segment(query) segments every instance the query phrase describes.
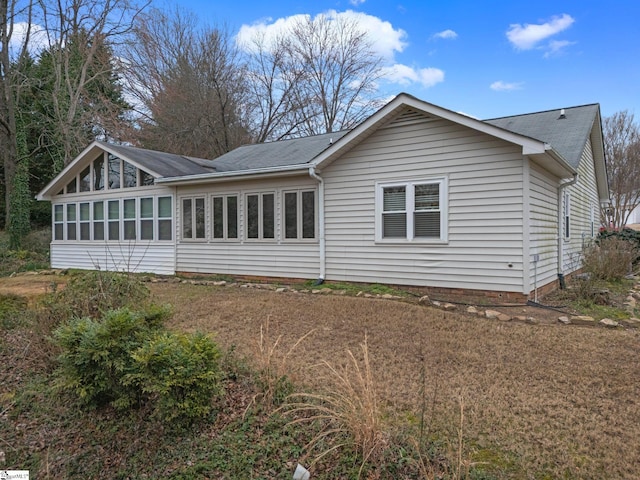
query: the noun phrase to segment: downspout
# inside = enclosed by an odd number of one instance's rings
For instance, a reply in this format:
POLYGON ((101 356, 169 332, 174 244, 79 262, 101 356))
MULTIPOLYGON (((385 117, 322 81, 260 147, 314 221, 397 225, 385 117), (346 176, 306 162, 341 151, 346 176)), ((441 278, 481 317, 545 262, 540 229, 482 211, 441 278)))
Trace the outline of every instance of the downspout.
POLYGON ((564 216, 563 214, 564 190, 568 187, 575 184, 578 179, 578 174, 575 173, 572 180, 562 183, 558 187, 558 242, 557 246, 558 250, 557 261, 557 274, 561 290, 566 288, 563 271, 563 252, 564 230, 564 216))
POLYGON ((326 267, 326 252, 325 229, 325 215, 324 192, 324 182, 322 177, 316 172, 315 167, 309 167, 309 176, 317 180, 319 185, 318 190, 318 211, 319 233, 319 265, 320 273, 316 284, 319 285, 323 283, 325 279, 326 267))

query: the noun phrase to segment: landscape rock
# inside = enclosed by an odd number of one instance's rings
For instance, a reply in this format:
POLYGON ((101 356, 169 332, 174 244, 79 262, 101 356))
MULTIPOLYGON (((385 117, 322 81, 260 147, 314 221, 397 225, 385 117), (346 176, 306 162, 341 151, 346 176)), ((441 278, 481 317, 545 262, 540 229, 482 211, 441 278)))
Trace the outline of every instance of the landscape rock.
POLYGON ((278 293, 282 293, 287 291, 287 289, 283 287, 278 287, 280 288, 276 288, 275 292, 278 293))
POLYGON ((431 302, 432 305, 438 307, 440 307, 442 305, 441 302, 437 301, 435 301, 431 302))
POLYGON ((447 311, 452 311, 457 309, 456 305, 450 303, 446 303, 442 305, 442 308, 447 311))
POLYGON ((424 295, 419 299, 418 303, 422 305, 427 305, 432 304, 428 295, 424 295))
POLYGON ((571 323, 571 321, 568 316, 560 316, 557 321, 565 325, 570 325, 571 323))
POLYGON ((343 296, 347 294, 346 290, 334 290, 333 293, 335 295, 343 296))
POLYGON ((507 314, 502 313, 498 316, 498 320, 503 321, 510 321, 512 320, 512 316, 507 314))
POLYGON ((599 321, 599 325, 600 324, 606 327, 611 328, 619 327, 620 325, 618 322, 608 318, 604 318, 599 321))
POLYGON ((212 284, 215 286, 226 286, 227 284, 227 282, 225 281, 214 281, 212 284))
POLYGON ((570 319, 572 324, 581 325, 595 325, 595 322, 596 323, 594 318, 590 316, 579 315, 577 316, 572 316, 570 319))
POLYGON ((476 314, 478 313, 478 309, 474 306, 468 306, 466 310, 467 313, 476 314))
POLYGON ((364 293, 363 291, 359 291, 356 295, 356 297, 361 297, 365 294, 364 293))
POLYGON ((493 310, 487 310, 484 312, 484 316, 489 319, 497 319, 501 314, 500 312, 493 310))

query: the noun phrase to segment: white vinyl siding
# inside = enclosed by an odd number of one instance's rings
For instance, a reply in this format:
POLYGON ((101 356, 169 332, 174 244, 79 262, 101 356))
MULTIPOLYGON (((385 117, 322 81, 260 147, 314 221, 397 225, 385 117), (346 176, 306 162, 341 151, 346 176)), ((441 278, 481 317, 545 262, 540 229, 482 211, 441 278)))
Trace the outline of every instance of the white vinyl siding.
MULTIPOLYGON (((213 207, 215 198, 237 196, 238 226, 238 238, 231 241, 221 241, 215 238, 211 231, 206 243, 179 242, 177 246, 177 271, 221 274, 314 279, 319 276, 319 247, 317 239, 286 239, 284 233, 284 192, 313 192, 317 202, 317 182, 306 175, 298 177, 253 181, 241 183, 217 184, 205 186, 179 187, 179 195, 188 196, 209 195, 209 204, 213 207), (247 238, 247 196, 273 195, 273 238, 261 239, 247 238)), ((259 198, 258 203, 259 209, 263 201, 259 198)), ((317 233, 317 223, 313 226, 317 233)))
POLYGON ((353 281, 521 292, 523 288, 523 159, 520 147, 444 120, 409 114, 401 115, 323 170, 326 204, 327 280, 353 281), (421 179, 446 178, 448 211, 446 215, 447 242, 434 243, 412 242, 389 244, 376 242, 376 183, 383 184, 401 183, 407 179, 421 179))
POLYGON ((558 179, 534 163, 530 163, 530 270, 529 272, 531 289, 545 285, 557 279, 558 227, 558 207, 557 203, 558 193, 558 179), (534 264, 534 255, 538 255, 538 262, 534 264))

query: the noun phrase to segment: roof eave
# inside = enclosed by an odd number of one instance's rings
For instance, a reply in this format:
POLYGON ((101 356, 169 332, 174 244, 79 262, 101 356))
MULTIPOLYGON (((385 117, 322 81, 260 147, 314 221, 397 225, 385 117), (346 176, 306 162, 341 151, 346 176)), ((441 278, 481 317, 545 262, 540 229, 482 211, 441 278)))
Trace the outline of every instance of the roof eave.
POLYGON ((309 170, 309 164, 300 164, 277 167, 271 167, 255 169, 250 169, 238 171, 221 172, 192 175, 188 175, 176 177, 163 177, 156 180, 156 184, 171 185, 191 185, 207 183, 214 183, 227 181, 231 181, 235 179, 249 179, 255 177, 261 178, 275 176, 281 176, 298 175, 309 170))

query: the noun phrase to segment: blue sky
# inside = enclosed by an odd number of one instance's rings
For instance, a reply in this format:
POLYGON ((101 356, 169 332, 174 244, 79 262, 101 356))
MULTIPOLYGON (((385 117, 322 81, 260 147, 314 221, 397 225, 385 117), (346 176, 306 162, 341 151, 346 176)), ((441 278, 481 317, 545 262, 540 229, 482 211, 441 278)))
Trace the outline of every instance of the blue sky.
MULTIPOLYGON (((258 29, 273 31, 296 15, 351 15, 373 35, 376 49, 383 55, 391 79, 379 86, 388 97, 404 91, 432 103, 482 119, 599 102, 604 116, 626 109, 640 116, 640 0, 566 0, 527 2, 516 0, 403 0, 395 1, 373 0, 238 0, 222 2, 207 0, 177 0, 178 4, 196 13, 205 24, 227 27, 232 34, 246 35, 258 29)), ((161 7, 166 3, 158 1, 155 5, 161 7)))

